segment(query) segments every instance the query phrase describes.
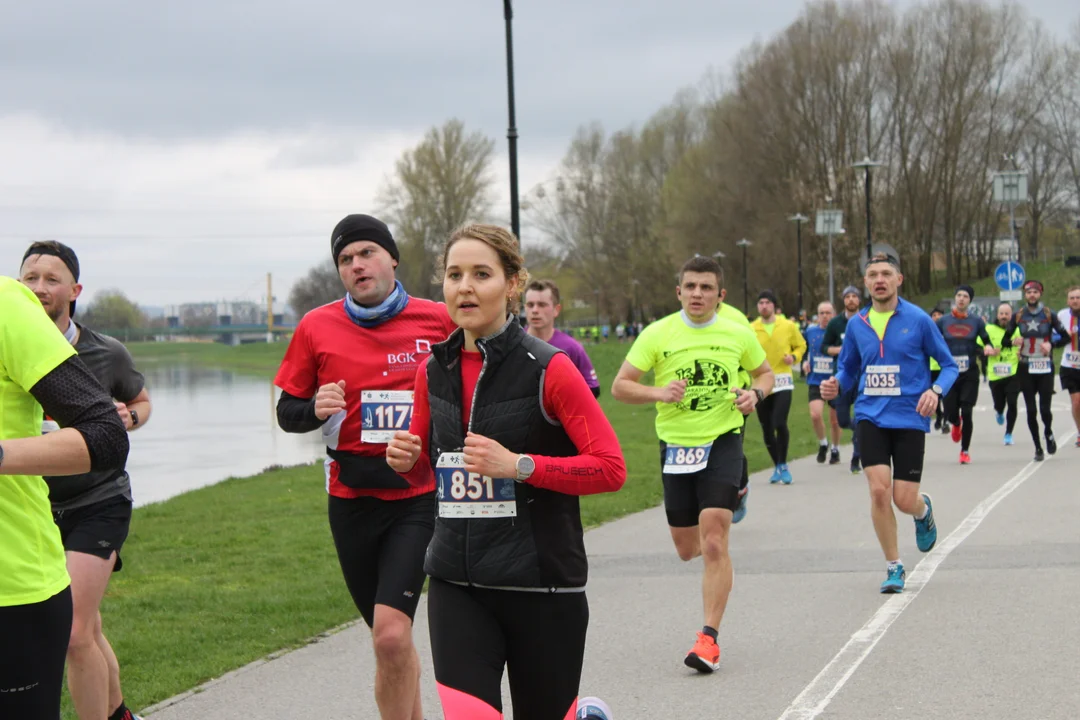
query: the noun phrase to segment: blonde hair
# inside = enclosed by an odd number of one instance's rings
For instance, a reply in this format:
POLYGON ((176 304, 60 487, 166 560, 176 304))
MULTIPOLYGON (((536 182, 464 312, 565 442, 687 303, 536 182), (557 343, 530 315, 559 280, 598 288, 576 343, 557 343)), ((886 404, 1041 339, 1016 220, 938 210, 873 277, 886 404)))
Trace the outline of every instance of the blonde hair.
POLYGON ((514 286, 507 300, 507 311, 516 314, 519 308, 521 295, 530 279, 524 264, 524 259, 520 252, 518 239, 512 232, 500 226, 488 224, 465 224, 454 230, 444 244, 439 275, 444 277, 449 251, 458 240, 469 239, 480 241, 492 248, 498 256, 506 279, 514 281, 514 286))

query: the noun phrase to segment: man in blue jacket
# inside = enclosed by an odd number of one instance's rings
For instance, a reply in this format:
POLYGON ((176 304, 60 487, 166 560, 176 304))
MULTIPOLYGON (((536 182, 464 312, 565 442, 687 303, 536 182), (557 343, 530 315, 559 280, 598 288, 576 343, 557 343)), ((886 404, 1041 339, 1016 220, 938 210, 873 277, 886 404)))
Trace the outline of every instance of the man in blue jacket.
POLYGON ((872 522, 888 564, 886 580, 881 585, 881 593, 897 593, 903 591, 906 575, 898 550, 896 517, 892 505, 915 519, 917 547, 928 553, 936 544, 937 534, 930 496, 920 491, 926 432, 941 396, 947 393, 958 377, 957 366, 937 326, 923 310, 899 298, 898 289, 903 279, 897 257, 881 252, 871 257, 866 267, 864 281, 872 297, 872 306, 864 309, 848 322, 837 374, 821 383, 821 396, 828 401, 848 388, 856 387, 855 416, 863 467, 870 487, 872 522), (936 383, 931 387, 929 360, 932 356, 942 367, 936 383))

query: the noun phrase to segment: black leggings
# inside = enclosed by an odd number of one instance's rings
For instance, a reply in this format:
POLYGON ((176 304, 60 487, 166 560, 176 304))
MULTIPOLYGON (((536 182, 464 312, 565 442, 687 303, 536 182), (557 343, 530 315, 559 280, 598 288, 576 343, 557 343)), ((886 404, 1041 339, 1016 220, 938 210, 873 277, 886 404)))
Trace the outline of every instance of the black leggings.
POLYGON ((0 636, 2 643, 0 654, 0 718, 16 720, 59 720, 64 669, 72 622, 72 595, 69 587, 47 600, 36 604, 0 607, 0 636))
POLYGON ((1006 414, 1006 433, 1012 435, 1018 415, 1018 402, 1019 386, 1015 375, 1009 377, 991 381, 989 384, 993 400, 994 409, 997 414, 1006 414))
POLYGON ((1054 372, 1034 375, 1027 373, 1027 363, 1021 363, 1016 377, 1019 381, 1024 397, 1027 414, 1027 422, 1035 447, 1040 450, 1042 446, 1040 437, 1038 419, 1041 414, 1045 434, 1049 436, 1052 432, 1052 418, 1051 403, 1054 392, 1054 372), (1038 416, 1036 412, 1036 395, 1038 399, 1038 416))
POLYGON ((431 578, 427 597, 433 664, 445 720, 482 720, 502 716, 501 682, 504 666, 507 670, 515 720, 564 720, 576 708, 589 615, 585 592, 557 593, 500 590, 466 587, 431 578))
POLYGON ((757 415, 762 428, 765 445, 775 466, 787 462, 790 435, 787 422, 792 402, 793 391, 781 391, 769 395, 757 406, 757 415))
POLYGON ((966 452, 969 448, 973 432, 973 404, 961 401, 959 392, 951 392, 944 398, 945 410, 948 421, 955 426, 962 420, 962 432, 961 449, 966 452))

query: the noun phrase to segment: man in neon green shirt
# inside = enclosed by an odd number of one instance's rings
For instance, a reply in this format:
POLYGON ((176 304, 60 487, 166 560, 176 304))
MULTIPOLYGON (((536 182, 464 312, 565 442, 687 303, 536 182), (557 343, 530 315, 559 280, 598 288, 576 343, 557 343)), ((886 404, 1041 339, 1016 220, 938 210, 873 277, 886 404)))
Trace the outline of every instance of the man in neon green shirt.
POLYGON ((686 562, 701 554, 704 562, 704 626, 684 663, 702 673, 719 669, 718 630, 734 578, 727 544, 734 511, 738 509, 743 461, 742 431, 746 417, 772 389, 774 377, 754 333, 743 325, 717 317, 723 282, 722 270, 713 258, 698 256, 682 265, 677 293, 683 310, 650 324, 635 341, 614 382, 611 393, 619 401, 634 404, 656 403, 665 509, 672 538, 680 558, 686 562), (754 379, 750 391, 739 387, 739 368, 745 368, 754 379), (651 369, 655 374, 652 388, 639 381, 651 369))
MULTIPOLYGON (((996 323, 987 325, 986 330, 995 347, 1001 348, 997 357, 987 358, 987 372, 997 423, 1006 426, 1004 445, 1009 446, 1014 444, 1012 435, 1018 415, 1018 398, 1020 391, 1020 385, 1017 379, 1018 357, 1018 349, 1010 344, 1003 346, 1002 341, 1013 314, 1012 306, 1005 301, 999 305, 996 314, 996 323)), ((984 345, 980 339, 977 344, 984 345)))
POLYGON ((11 278, 0 277, 0 522, 0 636, 3 640, 0 662, 0 718, 59 718, 64 661, 72 623, 72 599, 60 535, 52 517, 48 491, 41 475, 71 475, 124 462, 128 450, 127 435, 111 399, 75 355, 75 350, 55 327, 32 292, 11 278), (40 432, 44 410, 63 428, 43 436, 40 432))

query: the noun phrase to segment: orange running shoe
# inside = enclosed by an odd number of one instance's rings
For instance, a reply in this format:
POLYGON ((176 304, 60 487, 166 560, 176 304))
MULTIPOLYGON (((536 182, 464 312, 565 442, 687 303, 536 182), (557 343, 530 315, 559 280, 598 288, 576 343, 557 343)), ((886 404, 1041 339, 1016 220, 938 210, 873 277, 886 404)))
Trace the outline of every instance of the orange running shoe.
POLYGON ((720 649, 714 640, 703 632, 698 632, 696 644, 687 655, 684 661, 687 666, 703 673, 711 673, 719 668, 720 649))

